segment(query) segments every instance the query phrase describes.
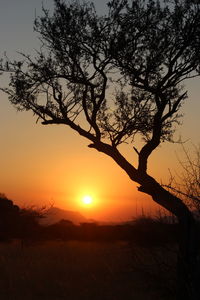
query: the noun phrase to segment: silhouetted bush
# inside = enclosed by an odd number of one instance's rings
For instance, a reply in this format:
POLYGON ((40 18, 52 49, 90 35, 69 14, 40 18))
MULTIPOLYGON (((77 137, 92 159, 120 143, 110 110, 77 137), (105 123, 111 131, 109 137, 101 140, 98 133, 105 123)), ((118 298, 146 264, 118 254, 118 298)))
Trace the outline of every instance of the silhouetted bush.
POLYGON ((13 238, 28 239, 35 239, 40 237, 41 231, 41 227, 38 223, 38 219, 42 216, 41 215, 40 211, 32 208, 20 209, 17 205, 13 204, 13 201, 7 198, 5 194, 0 194, 0 240, 3 241, 8 240, 13 238))
POLYGON ((151 247, 175 243, 177 241, 178 233, 179 228, 177 223, 173 223, 165 222, 164 219, 145 216, 143 215, 133 221, 132 232, 133 236, 134 236, 133 240, 137 243, 142 246, 151 247))
POLYGON ((0 194, 0 240, 6 240, 16 235, 18 224, 20 216, 20 210, 18 206, 13 204, 13 201, 7 198, 5 194, 0 194))

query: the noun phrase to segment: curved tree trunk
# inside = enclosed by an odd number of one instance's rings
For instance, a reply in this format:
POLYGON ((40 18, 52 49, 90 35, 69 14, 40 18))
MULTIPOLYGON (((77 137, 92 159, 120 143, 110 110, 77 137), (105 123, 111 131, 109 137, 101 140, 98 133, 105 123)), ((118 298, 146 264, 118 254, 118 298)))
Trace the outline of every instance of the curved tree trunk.
POLYGON ((104 143, 89 144, 89 147, 104 153, 113 158, 114 161, 124 170, 131 180, 139 184, 138 190, 151 196, 154 201, 176 216, 179 222, 179 249, 177 263, 177 276, 178 280, 177 297, 178 300, 200 300, 200 248, 198 227, 194 218, 188 207, 177 197, 166 190, 152 177, 146 173, 147 165, 147 158, 145 158, 145 163, 143 167, 137 169, 126 160, 116 148, 104 143))
POLYGON ((177 262, 177 276, 178 280, 177 293, 177 300, 200 300, 200 268, 199 235, 198 225, 195 220, 192 214, 186 205, 178 198, 166 190, 160 185, 150 176, 146 175, 141 185, 138 189, 143 192, 150 195, 153 199, 157 203, 172 213, 178 218, 179 224, 179 248, 177 262))

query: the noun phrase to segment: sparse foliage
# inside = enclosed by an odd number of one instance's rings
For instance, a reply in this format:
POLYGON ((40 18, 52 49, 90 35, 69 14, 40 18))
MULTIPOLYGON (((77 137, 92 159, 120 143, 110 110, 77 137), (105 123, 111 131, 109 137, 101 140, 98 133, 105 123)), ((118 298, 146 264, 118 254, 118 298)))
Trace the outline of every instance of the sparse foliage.
POLYGON ((190 209, 196 214, 200 215, 200 146, 194 146, 188 151, 184 146, 182 147, 184 155, 183 158, 178 157, 181 170, 178 174, 170 174, 170 181, 167 187, 175 193, 180 196, 190 209))
POLYGON ((95 149, 97 144, 106 141, 114 148, 128 139, 133 143, 135 135, 141 135, 146 142, 144 150, 140 152, 140 167, 146 170, 147 158, 160 142, 166 140, 172 140, 174 129, 174 123, 178 122, 180 115, 178 111, 187 94, 181 84, 184 80, 198 75, 199 57, 198 53, 199 37, 199 6, 190 4, 186 1, 176 1, 173 6, 163 6, 153 1, 125 1, 114 0, 108 3, 108 16, 98 17, 93 4, 80 4, 76 2, 68 5, 61 1, 55 1, 55 10, 52 17, 47 9, 43 9, 44 16, 35 20, 35 31, 41 35, 42 46, 35 59, 23 53, 23 60, 9 64, 14 72, 11 76, 10 88, 6 90, 12 103, 20 110, 32 110, 42 120, 43 124, 66 124, 91 141, 95 149), (143 152, 148 149, 148 154, 144 157, 143 152))

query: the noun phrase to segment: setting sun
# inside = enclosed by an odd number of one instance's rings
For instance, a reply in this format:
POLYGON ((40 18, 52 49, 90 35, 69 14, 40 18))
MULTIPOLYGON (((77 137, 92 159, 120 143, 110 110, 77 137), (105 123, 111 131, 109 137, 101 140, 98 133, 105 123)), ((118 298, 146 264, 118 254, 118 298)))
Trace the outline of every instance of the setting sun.
POLYGON ((92 197, 88 195, 86 195, 82 198, 82 202, 86 205, 90 205, 93 201, 92 197))

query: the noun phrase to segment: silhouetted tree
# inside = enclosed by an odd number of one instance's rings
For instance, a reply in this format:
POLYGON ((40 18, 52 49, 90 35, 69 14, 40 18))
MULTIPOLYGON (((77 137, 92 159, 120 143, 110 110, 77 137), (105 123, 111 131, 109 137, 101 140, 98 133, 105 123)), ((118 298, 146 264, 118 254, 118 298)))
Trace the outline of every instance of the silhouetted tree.
POLYGON ((27 240, 31 240, 35 239, 39 237, 39 233, 40 227, 38 222, 39 218, 44 217, 45 213, 45 208, 38 209, 34 207, 24 208, 22 209, 18 206, 14 204, 12 200, 8 199, 6 195, 0 192, 0 240, 5 240, 15 238, 20 238, 22 241, 27 240))
POLYGON ((19 222, 20 210, 18 206, 13 204, 13 201, 9 199, 8 199, 6 195, 2 193, 0 193, 0 240, 6 240, 15 236, 16 236, 17 232, 17 227, 19 222))
POLYGON ((35 57, 23 54, 22 61, 8 62, 12 73, 9 88, 3 90, 9 94, 9 101, 19 110, 32 110, 45 125, 54 124, 65 124, 90 141, 89 147, 110 156, 127 174, 131 180, 140 184, 138 190, 151 196, 154 201, 178 217, 181 228, 180 241, 179 270, 180 285, 179 295, 180 299, 199 299, 199 266, 198 247, 195 222, 190 211, 182 201, 163 187, 147 172, 148 166, 148 160, 152 152, 164 141, 172 141, 175 125, 179 123, 179 110, 187 95, 182 83, 187 79, 199 76, 200 22, 200 5, 198 1, 186 0, 157 1, 149 0, 113 0, 108 3, 108 11, 106 15, 102 16, 97 15, 93 4, 74 2, 68 4, 61 0, 55 0, 55 9, 52 16, 44 7, 42 17, 35 18, 35 31, 39 33, 42 44, 35 57), (138 164, 130 163, 120 151, 118 146, 125 142, 129 143, 130 147, 134 148, 138 158, 138 164), (141 136, 143 142, 141 149, 135 146, 136 136, 141 136))
POLYGON ((45 212, 46 208, 45 207, 39 208, 32 206, 33 207, 28 207, 20 209, 20 223, 19 236, 22 240, 22 242, 23 244, 26 239, 28 241, 40 239, 40 233, 41 227, 39 223, 39 221, 40 219, 45 217, 45 212))

